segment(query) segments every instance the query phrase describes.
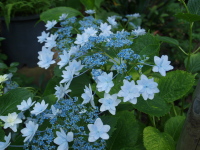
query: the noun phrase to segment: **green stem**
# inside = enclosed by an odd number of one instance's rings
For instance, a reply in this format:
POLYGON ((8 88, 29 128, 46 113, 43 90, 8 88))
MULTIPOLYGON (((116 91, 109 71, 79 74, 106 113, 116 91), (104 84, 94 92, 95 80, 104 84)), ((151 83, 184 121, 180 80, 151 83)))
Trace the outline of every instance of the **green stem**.
POLYGON ((190 63, 190 59, 192 51, 192 30, 194 22, 192 22, 190 23, 189 34, 189 46, 188 59, 187 63, 186 70, 188 70, 190 63))
POLYGON ((155 117, 154 116, 150 117, 152 116, 148 115, 151 122, 154 128, 155 126, 156 128, 155 117))
POLYGON ((175 116, 177 116, 177 113, 174 106, 174 103, 172 103, 172 106, 175 116))
POLYGON ((179 46, 178 47, 185 55, 189 55, 179 46))
POLYGON ((193 52, 194 54, 200 50, 200 47, 199 47, 193 52))
POLYGON ((189 12, 188 8, 185 2, 183 1, 185 0, 180 0, 183 4, 186 9, 186 10, 188 14, 189 12))

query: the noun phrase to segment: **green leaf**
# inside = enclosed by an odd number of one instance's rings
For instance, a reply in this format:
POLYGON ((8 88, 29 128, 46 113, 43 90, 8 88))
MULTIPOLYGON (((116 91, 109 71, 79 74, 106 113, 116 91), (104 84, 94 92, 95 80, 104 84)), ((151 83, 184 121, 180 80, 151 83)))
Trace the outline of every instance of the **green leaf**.
POLYGON ((0 127, 0 141, 3 142, 4 142, 4 139, 5 133, 3 129, 3 128, 0 127))
POLYGON ((140 134, 142 131, 139 125, 139 124, 134 116, 134 113, 132 112, 124 111, 116 114, 115 117, 119 117, 116 127, 116 129, 113 133, 112 135, 107 142, 107 149, 110 150, 119 150, 125 147, 129 148, 133 147, 136 143, 140 134))
POLYGON ((174 142, 172 137, 166 133, 162 133, 157 129, 153 127, 149 126, 145 128, 143 133, 144 135, 144 139, 143 137, 144 143, 144 147, 145 145, 146 150, 175 150, 175 142, 174 142))
POLYGON ((0 53, 0 60, 6 60, 7 59, 7 55, 0 53))
POLYGON ((147 34, 140 36, 133 41, 134 42, 131 48, 133 49, 136 54, 149 56, 149 57, 154 56, 158 53, 160 46, 160 44, 156 37, 148 33, 147 34))
POLYGON ((95 1, 93 0, 80 0, 80 2, 84 5, 86 9, 94 9, 95 5, 95 1))
POLYGON ((187 72, 180 70, 176 70, 178 71, 172 71, 168 73, 167 74, 165 77, 160 78, 158 85, 158 88, 160 91, 161 92, 157 94, 163 99, 168 102, 172 102, 181 98, 191 89, 194 84, 194 79, 195 79, 194 75, 191 74, 187 72))
POLYGON ((109 125, 111 127, 108 133, 111 138, 112 134, 116 129, 115 126, 116 128, 117 122, 119 118, 115 116, 102 116, 100 117, 104 125, 109 125))
POLYGON ((171 137, 175 140, 173 141, 177 142, 181 132, 185 119, 185 116, 175 116, 177 117, 173 117, 168 120, 165 124, 164 129, 164 131, 170 135, 171 135, 171 137))
POLYGON ((45 103, 48 103, 50 105, 48 106, 49 108, 51 104, 52 105, 56 103, 57 99, 54 94, 50 94, 50 95, 45 96, 41 99, 45 101, 45 103))
POLYGON ((9 67, 4 63, 0 63, 0 69, 5 69, 9 67))
POLYGON ((188 22, 192 22, 199 21, 200 20, 200 16, 195 14, 185 13, 179 13, 174 16, 180 19, 182 19, 188 22))
POLYGON ((76 97, 81 96, 82 93, 84 93, 85 86, 88 86, 91 82, 90 77, 86 74, 88 73, 85 73, 73 79, 70 85, 69 89, 73 90, 72 91, 70 94, 71 97, 78 96, 76 97))
POLYGON ((5 38, 4 37, 0 37, 0 41, 5 40, 5 38))
POLYGON ((175 39, 169 37, 163 36, 157 36, 157 39, 160 41, 165 42, 170 44, 179 45, 179 42, 175 39))
POLYGON ((20 103, 24 100, 27 100, 30 96, 31 98, 33 97, 33 93, 32 93, 26 89, 24 88, 18 88, 14 89, 8 92, 2 96, 0 98, 0 116, 4 115, 8 115, 8 113, 12 113, 18 111, 17 109, 17 105, 22 104, 20 103))
POLYGON ((97 8, 98 10, 100 8, 101 4, 104 0, 95 0, 95 5, 97 8))
MULTIPOLYGON (((188 67, 188 71, 194 74, 195 73, 199 72, 200 70, 200 60, 199 62, 200 58, 200 53, 199 52, 195 54, 191 54, 190 59, 189 66, 188 67)), ((188 60, 188 58, 186 58, 184 62, 185 64, 185 66, 187 66, 188 60)))
POLYGON ((14 73, 18 70, 17 69, 16 67, 11 67, 7 70, 9 70, 9 72, 14 73))
POLYGON ((200 0, 189 0, 187 6, 190 13, 200 15, 200 0))
POLYGON ((40 19, 45 22, 54 20, 58 20, 59 19, 59 15, 60 16, 64 13, 68 14, 68 18, 80 15, 81 16, 82 16, 81 12, 78 11, 78 10, 68 7, 55 7, 57 8, 53 8, 48 10, 44 12, 40 15, 40 19))
POLYGON ((155 96, 153 100, 144 100, 142 97, 138 98, 137 103, 138 104, 133 105, 133 107, 142 112, 150 115, 159 117, 163 116, 169 112, 171 106, 165 102, 162 98, 157 95, 159 94, 155 94, 155 96))
POLYGON ((18 62, 14 62, 10 64, 10 67, 15 67, 19 65, 19 63, 18 62))
POLYGON ((56 90, 55 89, 56 85, 60 86, 59 85, 60 80, 61 82, 61 78, 59 77, 54 76, 52 79, 50 79, 46 86, 45 90, 43 94, 43 96, 48 96, 46 95, 54 94, 56 90))

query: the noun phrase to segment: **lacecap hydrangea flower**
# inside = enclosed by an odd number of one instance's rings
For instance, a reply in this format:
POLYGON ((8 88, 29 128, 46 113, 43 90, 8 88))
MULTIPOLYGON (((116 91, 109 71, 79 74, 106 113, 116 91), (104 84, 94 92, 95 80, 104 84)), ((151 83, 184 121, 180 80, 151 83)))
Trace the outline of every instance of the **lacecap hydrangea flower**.
POLYGON ((8 136, 4 136, 4 138, 5 142, 0 142, 0 150, 4 150, 10 145, 11 133, 9 133, 8 136))

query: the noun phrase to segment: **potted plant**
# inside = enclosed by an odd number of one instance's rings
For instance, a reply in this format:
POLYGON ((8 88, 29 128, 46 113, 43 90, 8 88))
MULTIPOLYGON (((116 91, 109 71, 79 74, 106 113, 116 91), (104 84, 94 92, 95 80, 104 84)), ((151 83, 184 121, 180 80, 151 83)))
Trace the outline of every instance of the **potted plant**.
POLYGON ((40 13, 54 6, 54 0, 4 0, 0 2, 0 8, 1 26, 2 30, 1 35, 7 39, 2 42, 2 48, 4 53, 8 56, 8 60, 7 63, 13 62, 16 61, 20 63, 19 67, 24 65, 32 67, 36 66, 37 60, 37 54, 38 52, 41 48, 41 44, 37 42, 37 35, 38 37, 45 28, 43 21, 38 23, 40 13))

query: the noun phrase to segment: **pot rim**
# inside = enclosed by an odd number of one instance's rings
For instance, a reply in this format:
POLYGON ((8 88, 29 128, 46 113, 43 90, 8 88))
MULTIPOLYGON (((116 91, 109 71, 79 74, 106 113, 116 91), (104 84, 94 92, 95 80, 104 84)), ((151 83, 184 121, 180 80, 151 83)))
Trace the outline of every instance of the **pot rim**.
MULTIPOLYGON (((19 16, 11 17, 10 21, 18 21, 31 20, 36 20, 40 19, 40 15, 38 14, 33 14, 35 15, 23 16, 19 16)), ((4 17, 0 17, 1 20, 5 20, 4 17)))

